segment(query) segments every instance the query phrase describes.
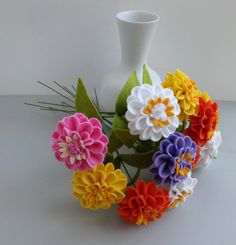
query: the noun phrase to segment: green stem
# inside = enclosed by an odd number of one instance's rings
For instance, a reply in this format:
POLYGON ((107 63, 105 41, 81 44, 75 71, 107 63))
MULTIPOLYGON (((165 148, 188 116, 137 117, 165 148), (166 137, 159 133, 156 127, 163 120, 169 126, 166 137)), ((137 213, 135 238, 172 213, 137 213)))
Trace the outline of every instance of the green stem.
POLYGON ((121 165, 122 165, 124 169, 127 174, 130 181, 131 183, 132 179, 128 171, 128 170, 125 165, 123 161, 122 160, 121 165))
POLYGON ((75 89, 74 85, 71 85, 73 90, 74 90, 75 93, 76 91, 76 87, 75 89))
POLYGON ((48 102, 38 101, 37 103, 41 104, 50 105, 58 106, 63 107, 67 107, 75 109, 76 108, 68 104, 60 104, 48 102))
POLYGON ((128 184, 128 186, 134 185, 137 180, 139 177, 141 170, 142 169, 138 168, 134 176, 128 184))
POLYGON ((97 93, 96 89, 94 87, 94 92, 95 96, 97 109, 99 109, 99 105, 97 93))
POLYGON ((109 115, 101 113, 101 115, 105 118, 113 118, 113 115, 109 115))
POLYGON ((23 103, 26 105, 27 105, 40 108, 40 110, 55 111, 68 113, 70 114, 75 112, 76 111, 71 111, 60 109, 53 107, 48 107, 40 105, 28 103, 23 103))
POLYGON ((115 112, 99 112, 101 113, 111 115, 115 115, 115 112))
MULTIPOLYGON (((128 170, 125 165, 123 161, 121 159, 121 164, 123 167, 131 183, 132 179, 128 171, 128 170)), ((119 151, 117 149, 116 153, 119 158, 120 156, 119 151)))
POLYGON ((112 122, 108 120, 108 119, 103 116, 102 115, 102 119, 110 125, 112 125, 112 122))
POLYGON ((75 102, 69 98, 56 90, 48 85, 40 81, 38 81, 38 83, 46 87, 57 94, 68 100, 73 103, 75 102))
POLYGON ((62 89, 74 98, 75 96, 75 94, 69 90, 69 89, 64 86, 63 86, 58 83, 59 82, 53 81, 56 85, 62 89))

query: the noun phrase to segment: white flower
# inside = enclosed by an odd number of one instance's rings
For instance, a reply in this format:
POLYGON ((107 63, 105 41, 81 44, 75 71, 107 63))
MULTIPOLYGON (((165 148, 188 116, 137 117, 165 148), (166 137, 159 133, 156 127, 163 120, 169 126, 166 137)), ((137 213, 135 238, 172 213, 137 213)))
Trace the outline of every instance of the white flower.
POLYGON ((127 99, 127 107, 128 109, 125 115, 128 122, 128 126, 132 135, 139 135, 141 140, 148 140, 150 139, 155 142, 160 140, 162 136, 166 138, 171 134, 175 132, 176 129, 179 125, 179 121, 178 116, 180 112, 180 108, 178 102, 171 89, 165 88, 158 84, 148 85, 150 84, 143 84, 133 88, 130 95, 127 99))
POLYGON ((181 202, 185 202, 187 198, 193 194, 193 190, 197 183, 197 179, 191 177, 191 173, 189 173, 187 178, 182 182, 181 183, 177 183, 170 191, 169 193, 171 201, 171 207, 173 208, 178 207, 181 202))
POLYGON ((222 142, 222 139, 220 131, 215 131, 213 136, 205 145, 201 147, 200 152, 200 157, 198 166, 203 166, 207 167, 212 163, 212 159, 216 158, 217 157, 219 148, 222 142))

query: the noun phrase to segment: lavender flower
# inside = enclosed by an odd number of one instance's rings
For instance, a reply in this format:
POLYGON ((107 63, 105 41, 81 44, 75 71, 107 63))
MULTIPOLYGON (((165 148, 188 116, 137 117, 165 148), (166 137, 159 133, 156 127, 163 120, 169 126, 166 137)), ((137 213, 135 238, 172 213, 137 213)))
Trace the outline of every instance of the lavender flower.
POLYGON ((160 149, 153 156, 153 163, 151 166, 150 170, 154 175, 155 180, 159 183, 163 185, 168 183, 172 188, 176 184, 185 180, 187 176, 191 171, 192 167, 192 163, 195 159, 197 146, 195 142, 191 140, 191 138, 182 134, 183 133, 176 132, 171 134, 168 138, 163 140, 160 144, 160 149))

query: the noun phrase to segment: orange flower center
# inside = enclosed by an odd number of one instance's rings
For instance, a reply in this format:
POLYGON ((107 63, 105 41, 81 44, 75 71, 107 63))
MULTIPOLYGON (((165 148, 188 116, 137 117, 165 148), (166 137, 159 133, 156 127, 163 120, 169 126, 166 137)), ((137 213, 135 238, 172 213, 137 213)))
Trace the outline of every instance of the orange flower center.
POLYGON ((149 102, 143 112, 147 115, 149 115, 155 127, 159 127, 161 128, 170 124, 170 122, 168 118, 169 117, 173 116, 174 114, 173 112, 174 106, 168 106, 169 102, 169 98, 163 99, 160 97, 159 97, 155 99, 150 99, 149 102))

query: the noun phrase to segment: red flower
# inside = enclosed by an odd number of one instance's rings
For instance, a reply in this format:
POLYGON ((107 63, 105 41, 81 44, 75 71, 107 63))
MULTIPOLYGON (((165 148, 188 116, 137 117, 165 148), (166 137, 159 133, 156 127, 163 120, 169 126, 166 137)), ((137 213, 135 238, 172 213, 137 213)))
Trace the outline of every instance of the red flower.
POLYGON ((200 96, 199 101, 198 111, 197 115, 193 115, 189 117, 190 121, 190 126, 183 133, 186 135, 190 136, 192 140, 194 140, 199 146, 203 146, 208 140, 210 140, 213 135, 213 134, 216 129, 218 123, 219 115, 218 110, 217 112, 218 106, 216 102, 213 103, 211 100, 206 101, 202 98, 200 96))
POLYGON ((119 205, 119 213, 122 218, 127 221, 131 223, 135 223, 139 225, 143 224, 147 224, 148 222, 153 221, 161 217, 164 212, 169 208, 170 204, 170 200, 168 191, 163 189, 158 188, 154 182, 145 183, 144 181, 139 181, 136 183, 136 187, 129 187, 127 190, 127 196, 123 199, 119 205))
POLYGON ((192 161, 192 169, 195 169, 199 163, 200 155, 200 147, 198 146, 196 151, 196 155, 194 161, 193 163, 192 161))

